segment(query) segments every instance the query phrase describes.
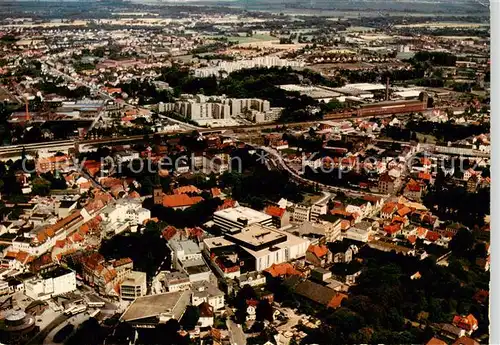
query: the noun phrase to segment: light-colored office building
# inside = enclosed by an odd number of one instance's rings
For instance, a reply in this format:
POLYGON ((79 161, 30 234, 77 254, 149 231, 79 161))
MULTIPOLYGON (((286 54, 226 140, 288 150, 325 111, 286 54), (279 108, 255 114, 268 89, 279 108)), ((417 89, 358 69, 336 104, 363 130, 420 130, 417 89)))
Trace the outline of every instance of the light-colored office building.
POLYGON ((262 212, 257 211, 253 209, 241 206, 237 206, 239 207, 230 208, 218 211, 214 213, 213 219, 216 225, 221 228, 223 232, 233 232, 238 231, 247 226, 258 223, 263 225, 272 226, 272 216, 269 215, 262 212))

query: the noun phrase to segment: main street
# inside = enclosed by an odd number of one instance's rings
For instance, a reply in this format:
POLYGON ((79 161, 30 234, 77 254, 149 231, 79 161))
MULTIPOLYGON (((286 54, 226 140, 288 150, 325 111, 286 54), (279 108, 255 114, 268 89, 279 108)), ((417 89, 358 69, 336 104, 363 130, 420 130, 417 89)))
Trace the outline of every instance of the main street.
POLYGON ((245 345, 246 343, 246 337, 241 327, 241 325, 237 324, 231 320, 227 319, 226 323, 230 335, 231 345, 245 345))
POLYGON ((69 319, 71 317, 64 314, 61 314, 50 323, 35 336, 25 344, 29 345, 33 344, 34 345, 42 344, 47 336, 48 336, 50 332, 62 323, 69 319))

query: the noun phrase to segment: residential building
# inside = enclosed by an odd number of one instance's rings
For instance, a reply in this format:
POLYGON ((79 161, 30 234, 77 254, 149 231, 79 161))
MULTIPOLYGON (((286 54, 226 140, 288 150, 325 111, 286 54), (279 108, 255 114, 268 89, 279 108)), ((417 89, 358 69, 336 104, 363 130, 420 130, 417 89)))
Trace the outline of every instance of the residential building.
POLYGON ((320 215, 324 215, 327 214, 328 210, 328 202, 330 201, 331 195, 328 193, 324 193, 323 197, 318 200, 311 205, 310 220, 313 221, 317 221, 320 215))
POLYGON ((465 330, 465 331, 467 335, 471 335, 472 333, 478 329, 478 322, 476 318, 471 314, 470 314, 466 316, 462 316, 458 315, 454 316, 452 323, 453 325, 462 329, 465 330))
POLYGON ((198 325, 202 328, 208 327, 212 327, 214 323, 214 312, 213 308, 210 304, 206 302, 203 302, 198 306, 199 310, 199 316, 198 325))
POLYGON ((380 193, 387 194, 393 194, 399 189, 401 182, 399 178, 393 176, 388 173, 385 173, 380 176, 378 184, 378 188, 380 193))
POLYGON ((183 262, 188 261, 201 260, 202 258, 201 250, 195 242, 191 240, 185 240, 181 241, 172 239, 168 241, 168 245, 171 251, 172 264, 175 269, 181 270, 183 266, 183 262))
POLYGON ((224 293, 220 290, 213 284, 206 281, 202 281, 198 282, 194 282, 192 285, 192 305, 198 306, 204 302, 208 303, 215 311, 224 307, 224 299, 225 301, 224 293))
POLYGON ((337 292, 327 287, 309 280, 306 280, 299 283, 295 286, 295 293, 300 296, 301 296, 326 307, 335 309, 339 307, 343 299, 347 298, 347 295, 337 292))
POLYGON ((293 216, 292 218, 294 223, 302 223, 310 220, 311 211, 311 207, 310 206, 300 205, 295 205, 293 211, 293 216))
POLYGON ((313 245, 311 244, 307 250, 306 255, 306 262, 311 264, 317 267, 324 267, 332 263, 333 259, 332 253, 331 253, 326 245, 313 245))
POLYGON ((373 230, 373 224, 370 222, 364 221, 360 221, 362 222, 357 223, 349 228, 345 233, 343 236, 344 238, 361 242, 368 242, 370 236, 373 230))
POLYGON ((332 254, 334 263, 350 263, 352 260, 354 255, 358 253, 358 247, 352 244, 347 241, 336 241, 328 244, 329 249, 332 254))
POLYGON ((165 271, 161 271, 153 280, 151 288, 153 294, 159 293, 172 292, 182 291, 186 290, 190 290, 191 286, 191 282, 188 275, 184 272, 174 271, 175 272, 165 271))
POLYGON ((241 274, 237 279, 240 287, 242 287, 246 285, 249 285, 253 287, 262 285, 266 284, 266 279, 264 275, 259 272, 247 272, 249 273, 241 274))
POLYGON ((327 242, 333 242, 337 240, 341 235, 342 227, 342 220, 339 218, 333 222, 318 220, 316 222, 306 221, 301 224, 296 228, 287 229, 288 231, 293 233, 297 232, 299 236, 304 237, 312 238, 323 239, 327 242))
POLYGON ((286 208, 279 208, 281 207, 271 205, 265 208, 264 212, 272 217, 272 222, 273 226, 279 229, 283 227, 288 226, 290 223, 290 219, 291 217, 290 212, 288 212, 286 208))

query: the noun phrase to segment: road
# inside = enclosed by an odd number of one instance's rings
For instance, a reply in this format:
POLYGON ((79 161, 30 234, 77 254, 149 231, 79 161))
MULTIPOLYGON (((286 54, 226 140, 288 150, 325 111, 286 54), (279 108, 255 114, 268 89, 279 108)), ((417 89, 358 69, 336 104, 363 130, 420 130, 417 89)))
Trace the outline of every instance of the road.
POLYGON ((237 324, 231 320, 227 319, 226 323, 230 335, 231 345, 245 345, 246 343, 246 337, 240 325, 237 324))
POLYGON ((50 345, 55 344, 54 340, 53 339, 56 334, 64 327, 69 324, 73 324, 75 328, 73 329, 75 330, 77 329, 79 325, 89 318, 89 316, 88 312, 84 312, 73 316, 69 316, 68 319, 63 322, 48 333, 43 342, 44 345, 50 345))
MULTIPOLYGON (((272 156, 271 160, 274 165, 283 169, 287 171, 293 179, 300 183, 311 185, 317 185, 323 189, 328 191, 335 192, 344 192, 357 195, 370 195, 387 197, 390 195, 380 193, 368 192, 364 192, 347 188, 331 186, 327 185, 311 180, 306 179, 301 176, 294 170, 289 167, 278 152, 272 148, 266 147, 257 147, 264 151, 269 155, 272 156)), ((268 159, 270 157, 265 157, 268 159)))
POLYGON ((56 318, 43 329, 34 337, 29 341, 25 344, 29 345, 31 344, 36 345, 41 344, 43 343, 45 338, 49 335, 50 332, 62 323, 69 319, 70 317, 66 315, 62 314, 56 318))

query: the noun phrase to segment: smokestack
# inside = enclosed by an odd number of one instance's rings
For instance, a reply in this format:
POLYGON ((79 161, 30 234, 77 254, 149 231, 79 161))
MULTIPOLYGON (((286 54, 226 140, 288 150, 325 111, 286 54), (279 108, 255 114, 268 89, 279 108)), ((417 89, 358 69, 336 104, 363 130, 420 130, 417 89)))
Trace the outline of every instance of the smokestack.
POLYGON ((386 80, 386 87, 385 100, 388 101, 389 99, 389 77, 387 77, 386 80))

